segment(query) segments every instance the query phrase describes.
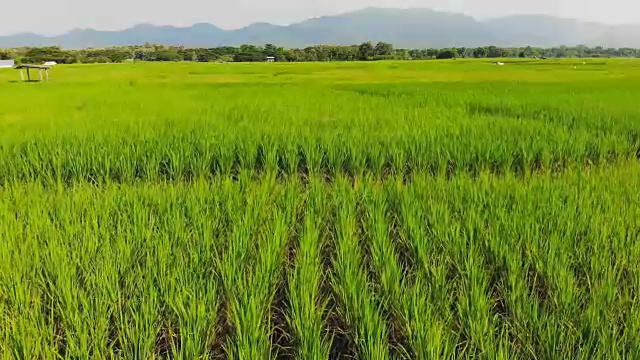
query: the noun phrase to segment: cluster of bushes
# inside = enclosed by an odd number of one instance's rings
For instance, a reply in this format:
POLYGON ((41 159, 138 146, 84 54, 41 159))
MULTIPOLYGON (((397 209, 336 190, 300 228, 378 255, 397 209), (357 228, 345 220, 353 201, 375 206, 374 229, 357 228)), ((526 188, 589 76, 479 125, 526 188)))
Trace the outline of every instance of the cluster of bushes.
POLYGON ((336 61, 359 61, 394 59, 401 60, 441 59, 463 57, 477 58, 534 57, 640 57, 640 50, 628 48, 619 49, 598 47, 592 48, 586 46, 545 48, 524 47, 516 48, 503 48, 492 46, 473 48, 462 47, 443 49, 397 49, 391 44, 383 42, 374 43, 366 42, 359 45, 346 46, 340 45, 319 45, 295 49, 287 49, 270 44, 264 46, 244 45, 237 47, 228 46, 211 48, 188 48, 181 46, 168 46, 149 44, 134 46, 124 46, 99 49, 66 50, 59 47, 37 47, 0 50, 0 59, 13 59, 23 63, 38 63, 53 61, 63 64, 76 63, 117 63, 127 61, 186 61, 209 62, 217 61, 232 62, 262 62, 270 55, 280 62, 336 61))

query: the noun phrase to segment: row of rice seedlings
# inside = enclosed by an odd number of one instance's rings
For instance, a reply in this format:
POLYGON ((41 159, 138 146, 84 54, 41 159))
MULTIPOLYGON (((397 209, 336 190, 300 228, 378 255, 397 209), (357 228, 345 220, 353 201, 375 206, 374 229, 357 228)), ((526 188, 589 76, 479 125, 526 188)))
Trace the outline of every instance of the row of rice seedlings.
POLYGON ((52 194, 37 187, 16 190, 5 198, 7 221, 2 223, 3 238, 8 240, 2 247, 2 263, 10 267, 9 276, 0 282, 4 295, 1 301, 8 317, 2 340, 3 353, 16 358, 50 358, 59 356, 74 358, 147 358, 169 354, 176 358, 206 358, 211 352, 214 341, 218 303, 217 277, 212 272, 211 248, 215 247, 219 225, 216 221, 219 201, 212 197, 205 207, 206 189, 195 189, 187 194, 165 189, 161 191, 152 188, 145 193, 139 188, 116 188, 96 192, 94 188, 81 188, 71 193, 52 194))
MULTIPOLYGON (((185 196, 184 191, 176 191, 172 188, 168 189, 167 197, 173 200, 158 204, 161 233, 153 237, 157 244, 152 255, 156 262, 156 282, 161 296, 164 319, 156 343, 156 353, 165 354, 177 359, 206 359, 211 357, 218 342, 216 329, 220 304, 219 274, 216 270, 216 251, 225 235, 225 227, 228 215, 224 214, 220 205, 226 195, 215 191, 210 195, 203 195, 211 192, 206 183, 198 183, 192 187, 190 196, 185 196)), ((234 188, 233 192, 240 191, 234 188)))
MULTIPOLYGON (((628 249, 631 254, 628 259, 629 275, 629 287, 633 290, 628 292, 631 298, 629 315, 624 323, 627 334, 626 344, 629 349, 630 357, 635 357, 640 356, 640 301, 638 301, 638 294, 640 291, 640 262, 632 260, 640 258, 640 243, 636 242, 628 249)), ((634 236, 628 235, 630 239, 637 239, 638 235, 634 236)), ((640 216, 636 214, 635 218, 639 220, 640 216)))
MULTIPOLYGON (((122 291, 127 298, 125 310, 116 325, 118 337, 117 345, 123 358, 172 356, 179 359, 208 358, 216 341, 216 322, 220 304, 219 277, 215 272, 214 249, 223 237, 225 230, 222 221, 227 216, 221 212, 220 203, 241 193, 239 187, 227 187, 218 195, 209 196, 209 189, 203 184, 188 191, 171 187, 152 190, 130 205, 132 215, 128 213, 128 219, 141 218, 128 226, 126 216, 116 228, 125 230, 131 226, 145 230, 146 236, 137 241, 145 241, 140 246, 142 251, 131 254, 134 265, 129 268, 131 285, 122 291), (141 318, 139 307, 146 307, 152 298, 154 317, 141 318), (139 348, 139 344, 146 344, 145 348, 139 348)), ((125 201, 117 206, 124 207, 130 204, 125 201)), ((133 242, 125 236, 124 240, 129 243, 133 242)))
POLYGON ((43 311, 48 315, 48 325, 56 335, 54 353, 62 356, 104 358, 112 356, 135 357, 147 357, 154 354, 156 335, 159 329, 160 300, 152 278, 156 268, 147 262, 153 230, 153 220, 147 218, 139 203, 127 203, 131 210, 110 205, 103 209, 90 206, 92 194, 86 192, 72 201, 66 201, 62 197, 55 199, 61 202, 54 207, 47 210, 49 203, 35 202, 27 211, 28 225, 34 229, 32 241, 38 242, 39 263, 33 263, 38 269, 39 275, 36 282, 45 304, 43 311), (74 206, 90 205, 84 219, 73 215, 74 206))
POLYGON ((52 313, 44 311, 51 302, 41 295, 42 291, 36 283, 40 273, 37 262, 32 260, 40 260, 40 246, 34 238, 33 234, 38 227, 37 218, 34 218, 33 227, 26 227, 23 222, 27 217, 18 215, 18 208, 23 209, 31 205, 26 196, 18 196, 12 204, 13 196, 3 191, 0 194, 0 236, 3 240, 0 244, 0 314, 0 356, 4 359, 23 359, 32 358, 53 359, 58 352, 58 335, 50 324, 52 313))
POLYGON ((327 207, 323 192, 325 188, 316 179, 312 185, 308 195, 302 231, 296 248, 294 266, 288 278, 288 294, 289 308, 287 312, 287 322, 291 331, 296 358, 303 359, 329 359, 331 342, 325 331, 326 315, 328 298, 322 292, 322 286, 324 282, 323 259, 323 251, 326 241, 323 229, 323 217, 327 215, 327 207))
POLYGON ((244 214, 235 214, 232 234, 220 259, 218 266, 222 275, 227 304, 227 314, 233 333, 225 346, 229 359, 264 359, 272 357, 271 331, 272 332, 270 311, 285 264, 287 244, 293 224, 298 198, 294 184, 287 188, 284 194, 276 194, 275 178, 265 179, 255 193, 246 193, 247 203, 244 214), (278 201, 276 195, 279 195, 285 199, 278 201))
MULTIPOLYGON (((618 250, 616 258, 620 259, 619 267, 623 277, 620 281, 625 284, 627 289, 620 290, 628 295, 629 300, 625 305, 630 308, 627 318, 623 320, 626 333, 626 346, 629 350, 630 357, 640 357, 640 295, 640 260, 640 244, 637 240, 640 236, 640 199, 633 196, 636 192, 636 187, 632 185, 625 186, 607 181, 607 186, 615 186, 621 189, 627 189, 626 194, 621 190, 622 195, 627 201, 625 205, 628 206, 627 215, 630 220, 631 224, 622 236, 626 237, 627 245, 618 250)), ((637 179, 635 172, 630 171, 627 176, 630 179, 637 179)), ((612 198, 614 209, 618 206, 614 198, 612 198)), ((629 181, 624 180, 626 184, 633 184, 633 180, 629 181)))
POLYGON ((227 243, 222 245, 224 250, 216 252, 217 268, 220 273, 225 296, 225 317, 232 328, 233 334, 226 346, 226 350, 230 356, 236 352, 247 351, 247 343, 255 343, 256 355, 265 356, 269 351, 267 333, 268 329, 263 328, 265 303, 253 304, 262 307, 263 312, 252 317, 252 312, 257 310, 250 307, 246 288, 253 285, 246 272, 253 259, 252 245, 257 233, 257 229, 264 221, 264 213, 261 217, 261 209, 265 201, 264 197, 249 191, 244 202, 239 195, 229 200, 225 207, 231 218, 231 231, 227 239, 227 243), (253 331, 252 327, 258 327, 258 334, 253 331), (262 330, 265 334, 261 335, 262 330))
MULTIPOLYGON (((363 227, 369 250, 371 265, 376 282, 380 286, 379 293, 381 302, 389 315, 393 336, 398 337, 407 334, 411 337, 406 321, 407 319, 402 317, 402 303, 407 293, 404 270, 399 262, 399 255, 395 245, 389 235, 391 227, 387 219, 387 205, 386 194, 379 189, 365 185, 363 210, 364 214, 363 227)), ((411 354, 416 354, 416 349, 404 349, 402 339, 397 338, 393 340, 398 352, 405 358, 411 358, 411 354)))
POLYGON ((635 301, 627 282, 629 249, 634 245, 630 238, 637 237, 639 227, 637 221, 630 217, 629 206, 623 203, 629 200, 637 202, 637 197, 623 198, 617 191, 630 185, 618 182, 617 186, 609 186, 602 180, 585 179, 580 175, 573 179, 577 186, 563 186, 560 191, 550 192, 546 200, 549 205, 546 210, 538 209, 527 214, 530 222, 544 224, 540 230, 542 240, 548 238, 548 242, 533 242, 534 258, 545 281, 548 297, 542 303, 544 312, 550 314, 546 321, 538 351, 550 354, 561 352, 571 358, 608 358, 633 356, 636 352, 629 352, 633 335, 623 322, 611 321, 611 319, 623 319, 630 315, 629 303, 635 301), (569 202, 572 206, 563 206, 569 202))
POLYGON ((448 216, 434 223, 461 233, 446 240, 447 245, 471 235, 467 245, 458 246, 464 250, 453 258, 456 267, 462 267, 460 293, 455 301, 459 312, 455 315, 463 322, 461 327, 464 352, 496 354, 503 357, 527 358, 531 356, 583 358, 620 358, 633 357, 636 332, 633 322, 624 321, 633 311, 636 289, 625 279, 632 270, 628 265, 634 257, 632 238, 636 238, 640 228, 636 219, 637 211, 629 202, 637 203, 639 199, 628 192, 638 181, 618 170, 613 177, 604 172, 586 180, 569 174, 557 180, 549 178, 533 179, 531 184, 524 184, 515 179, 490 179, 479 182, 466 180, 444 183, 438 180, 417 185, 423 194, 430 194, 428 204, 439 203, 449 207, 448 216), (485 336, 487 326, 497 336, 485 336), (480 264, 469 264, 472 258, 480 264), (447 225, 447 219, 452 219, 454 223, 447 225))
POLYGON ((470 181, 462 181, 454 184, 454 192, 451 197, 450 214, 454 219, 449 231, 443 230, 441 222, 434 223, 434 227, 440 227, 441 231, 446 231, 444 240, 457 267, 460 275, 459 293, 456 302, 457 318, 461 331, 462 347, 461 351, 468 356, 498 359, 511 359, 514 354, 505 329, 499 321, 499 304, 493 293, 496 290, 491 287, 491 264, 482 249, 484 238, 488 230, 484 216, 483 199, 480 194, 469 186, 470 181), (470 199, 474 206, 470 208, 465 202, 466 197, 470 199))
MULTIPOLYGON (((528 213, 533 205, 538 206, 532 197, 516 202, 500 193, 485 187, 484 192, 488 199, 487 203, 479 204, 485 216, 486 231, 482 237, 482 249, 485 257, 491 264, 490 275, 494 288, 494 294, 498 307, 498 320, 508 333, 514 353, 510 356, 520 358, 531 358, 543 355, 539 346, 546 317, 541 308, 542 293, 545 283, 536 270, 536 265, 529 254, 537 252, 529 245, 540 237, 540 231, 534 226, 530 226, 532 215, 528 213)), ((528 193, 527 189, 521 186, 510 189, 518 196, 528 193)))
POLYGON ((367 277, 368 273, 364 264, 359 238, 356 210, 356 200, 354 192, 345 180, 340 179, 334 189, 337 212, 334 244, 335 250, 335 258, 333 262, 332 283, 339 306, 339 312, 348 327, 349 334, 356 348, 359 358, 366 359, 390 359, 387 322, 381 311, 381 305, 377 302, 373 292, 372 284, 367 277))
MULTIPOLYGON (((637 301, 637 287, 626 279, 635 270, 630 265, 637 262, 637 253, 633 252, 640 229, 637 206, 639 200, 636 195, 630 195, 627 191, 638 183, 633 171, 628 175, 605 178, 586 178, 581 175, 573 178, 579 185, 571 187, 567 184, 563 191, 547 192, 554 195, 549 199, 554 211, 542 212, 538 217, 542 223, 553 224, 553 227, 541 227, 542 235, 555 241, 545 244, 538 244, 537 248, 548 249, 553 256, 539 258, 540 269, 546 278, 551 293, 544 309, 557 316, 548 323, 571 324, 575 332, 567 332, 562 338, 557 333, 552 337, 545 337, 543 343, 556 342, 569 356, 591 358, 635 357, 638 353, 634 344, 637 333, 630 324, 620 320, 632 315, 630 305, 637 301), (568 202, 574 203, 575 207, 562 206, 568 202), (576 351, 576 343, 581 343, 581 351, 576 351)), ((547 331, 552 334, 557 331, 547 331)))
MULTIPOLYGON (((605 174, 597 175, 588 189, 581 179, 570 174, 556 181, 551 178, 534 179, 533 184, 523 184, 518 179, 486 180, 459 179, 450 183, 439 180, 407 185, 416 192, 411 195, 389 194, 390 199, 399 198, 408 203, 402 216, 405 220, 419 225, 407 227, 417 229, 413 248, 431 246, 430 250, 414 251, 414 257, 419 260, 419 253, 425 254, 427 268, 430 272, 438 262, 447 264, 441 273, 442 283, 460 292, 443 292, 446 296, 436 301, 426 300, 425 290, 434 286, 419 285, 422 307, 440 306, 444 309, 431 312, 454 319, 445 323, 444 332, 449 334, 449 341, 435 341, 437 345, 449 344, 449 357, 455 353, 493 358, 525 358, 542 354, 553 359, 559 352, 569 357, 604 358, 633 356, 636 330, 632 322, 611 322, 603 319, 626 319, 633 310, 629 305, 635 303, 634 290, 624 279, 626 259, 634 245, 629 243, 630 235, 639 233, 638 222, 629 214, 638 214, 625 204, 623 211, 613 209, 614 204, 630 196, 619 193, 636 185, 621 180, 615 185, 617 192, 603 197, 605 174), (548 276, 540 276, 540 265, 547 262, 558 263, 556 255, 561 252, 574 265, 548 276), (547 246, 561 239, 582 239, 575 243, 565 240, 562 250, 553 250, 547 246), (573 278, 573 282, 547 289, 551 276, 560 281, 573 278), (581 209, 589 209, 581 214, 557 201, 568 201, 581 209), (560 236, 548 236, 541 228, 553 229, 553 233, 570 233, 560 236), (540 291, 557 293, 551 307, 548 296, 540 291), (616 266, 611 266, 611 259, 619 259, 616 266), (584 199, 572 194, 582 191, 584 199), (567 228, 564 222, 575 225, 567 228), (613 211, 610 219, 606 211, 613 211)), ((369 237, 374 266, 386 306, 396 316, 388 296, 395 291, 382 274, 393 274, 395 256, 386 255, 387 264, 374 257, 385 252, 376 248, 376 241, 370 232, 369 237)), ((410 284, 420 281, 418 260, 416 277, 403 279, 410 284)), ((375 212, 374 201, 367 205, 370 216, 375 212)), ((405 326, 408 342, 411 346, 411 329, 405 326)), ((617 179, 627 179, 623 170, 617 173, 617 179)), ((375 229, 377 222, 370 221, 367 230, 375 229)), ((417 346, 417 356, 429 346, 417 346)), ((385 227, 378 237, 384 238, 385 227)), ((368 190, 366 196, 377 196, 368 190)), ((432 319, 421 324, 433 324, 432 319)), ((433 352, 423 357, 434 357, 433 352)))
POLYGON ((424 197, 414 188, 406 188, 401 186, 390 190, 389 197, 394 200, 393 206, 399 223, 401 240, 404 247, 408 249, 411 259, 412 276, 405 280, 405 289, 399 303, 399 313, 404 326, 407 339, 416 359, 454 358, 460 338, 459 331, 454 330, 454 315, 452 311, 455 305, 457 288, 461 285, 459 278, 450 274, 454 270, 451 255, 447 250, 443 230, 447 231, 452 225, 446 209, 441 203, 424 197), (442 227, 435 227, 435 222, 442 222, 442 227))
POLYGON ((515 123, 509 119, 486 119, 492 126, 472 120, 435 126, 421 125, 373 135, 364 132, 328 130, 319 133, 305 128, 294 134, 281 125, 281 132, 259 128, 231 134, 228 129, 219 131, 185 128, 157 130, 127 134, 66 135, 58 137, 46 136, 14 142, 0 142, 0 184, 20 183, 36 181, 48 184, 88 182, 99 184, 112 182, 127 183, 138 181, 189 181, 216 176, 232 176, 243 171, 297 175, 323 174, 336 177, 344 173, 354 177, 366 174, 383 177, 427 172, 434 175, 477 174, 486 171, 498 174, 515 173, 525 176, 535 172, 557 172, 571 167, 616 163, 621 159, 635 158, 638 150, 636 142, 632 144, 626 135, 610 134, 598 135, 585 130, 572 132, 535 123, 515 123))

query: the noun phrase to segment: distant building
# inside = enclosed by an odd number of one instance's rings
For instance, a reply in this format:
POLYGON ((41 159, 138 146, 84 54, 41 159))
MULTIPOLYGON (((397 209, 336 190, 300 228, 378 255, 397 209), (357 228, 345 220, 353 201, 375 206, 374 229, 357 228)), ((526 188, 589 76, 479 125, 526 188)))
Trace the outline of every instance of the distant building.
POLYGON ((275 57, 271 56, 267 56, 269 57, 266 57, 266 62, 275 62, 275 57))
POLYGON ((47 66, 53 66, 57 65, 57 62, 53 61, 47 61, 49 62, 45 62, 44 65, 47 66))
POLYGON ((0 68, 13 68, 15 65, 15 61, 13 60, 0 60, 0 68))

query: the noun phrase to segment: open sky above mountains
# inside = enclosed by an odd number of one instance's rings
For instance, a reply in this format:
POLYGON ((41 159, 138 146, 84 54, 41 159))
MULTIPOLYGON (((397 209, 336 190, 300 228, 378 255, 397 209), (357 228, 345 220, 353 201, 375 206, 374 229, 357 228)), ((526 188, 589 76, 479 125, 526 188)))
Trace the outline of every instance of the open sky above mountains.
POLYGON ((541 14, 613 24, 638 23, 637 15, 640 10, 640 2, 627 0, 440 0, 238 0, 227 2, 219 0, 83 0, 31 0, 29 7, 17 1, 9 1, 0 6, 0 34, 10 34, 22 32, 30 32, 47 35, 55 35, 77 28, 91 28, 103 30, 121 29, 140 23, 185 26, 200 22, 211 23, 225 29, 239 28, 255 22, 267 22, 277 24, 288 24, 319 16, 333 15, 370 6, 405 8, 419 7, 467 14, 479 18, 497 17, 513 14, 541 14))

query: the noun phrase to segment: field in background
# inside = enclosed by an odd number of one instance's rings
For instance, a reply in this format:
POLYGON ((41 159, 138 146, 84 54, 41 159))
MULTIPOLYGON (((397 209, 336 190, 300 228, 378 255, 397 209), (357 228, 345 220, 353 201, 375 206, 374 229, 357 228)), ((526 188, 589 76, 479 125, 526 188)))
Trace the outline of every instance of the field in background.
POLYGON ((20 83, 16 70, 0 71, 0 359, 296 358, 423 359, 627 359, 640 357, 640 112, 640 60, 582 60, 512 61, 503 66, 475 60, 412 62, 268 64, 136 64, 59 66, 52 70, 50 83, 20 83))

